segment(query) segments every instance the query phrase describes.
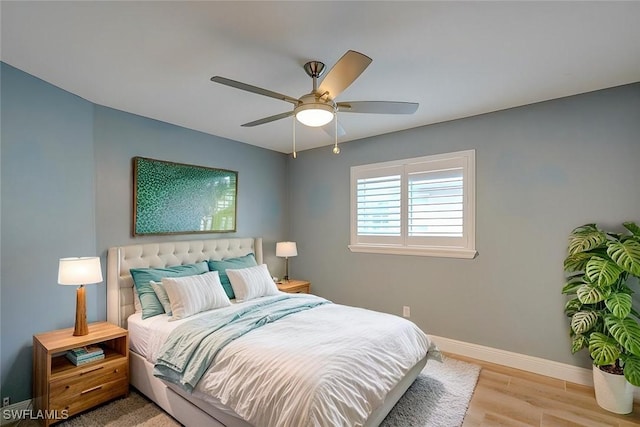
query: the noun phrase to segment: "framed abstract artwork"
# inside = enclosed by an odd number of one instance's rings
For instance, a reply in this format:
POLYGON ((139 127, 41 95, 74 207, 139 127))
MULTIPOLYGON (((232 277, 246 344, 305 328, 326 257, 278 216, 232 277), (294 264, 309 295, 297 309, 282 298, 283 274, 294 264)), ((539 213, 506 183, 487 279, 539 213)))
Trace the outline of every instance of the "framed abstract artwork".
POLYGON ((133 235, 208 233, 236 232, 237 189, 238 173, 234 171, 164 161, 141 157, 133 157, 133 235))

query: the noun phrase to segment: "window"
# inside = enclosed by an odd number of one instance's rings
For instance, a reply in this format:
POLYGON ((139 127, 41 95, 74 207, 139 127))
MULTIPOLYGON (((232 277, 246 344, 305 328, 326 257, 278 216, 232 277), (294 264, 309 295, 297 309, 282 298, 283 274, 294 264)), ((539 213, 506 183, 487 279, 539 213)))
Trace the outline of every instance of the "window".
POLYGON ((475 258, 475 150, 351 167, 351 243, 348 248, 354 252, 362 252, 469 258, 475 258))

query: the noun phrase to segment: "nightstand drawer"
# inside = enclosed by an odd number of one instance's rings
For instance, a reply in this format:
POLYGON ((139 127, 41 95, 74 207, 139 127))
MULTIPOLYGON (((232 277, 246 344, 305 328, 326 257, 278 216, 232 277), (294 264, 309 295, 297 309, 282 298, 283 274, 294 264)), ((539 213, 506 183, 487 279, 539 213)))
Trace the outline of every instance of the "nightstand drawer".
POLYGON ((64 397, 53 394, 50 401, 50 410, 57 411, 67 410, 69 415, 73 415, 77 413, 119 396, 123 396, 127 394, 129 385, 128 378, 121 378, 110 382, 105 383, 101 383, 95 386, 84 388, 74 395, 67 393, 64 397))
POLYGON ((79 397, 83 397, 95 389, 106 384, 121 380, 128 382, 128 366, 126 358, 109 362, 88 365, 73 375, 60 380, 52 381, 50 388, 51 404, 58 407, 67 405, 59 402, 65 402, 69 399, 73 400, 79 397))

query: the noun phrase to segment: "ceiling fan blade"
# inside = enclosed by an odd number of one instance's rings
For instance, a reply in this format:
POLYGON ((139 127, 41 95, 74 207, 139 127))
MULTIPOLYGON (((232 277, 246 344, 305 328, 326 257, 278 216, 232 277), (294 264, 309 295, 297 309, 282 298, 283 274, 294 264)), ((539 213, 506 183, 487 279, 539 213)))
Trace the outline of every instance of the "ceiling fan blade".
POLYGON ((350 50, 343 55, 327 74, 320 85, 318 92, 321 94, 328 92, 328 98, 334 99, 357 79, 360 74, 367 68, 372 61, 372 59, 361 53, 350 50))
MULTIPOLYGON (((321 127, 329 136, 334 137, 335 137, 335 128, 336 124, 332 121, 327 124, 321 127)), ((338 128, 338 137, 341 137, 347 134, 340 122, 339 121, 337 122, 338 128)), ((337 118, 333 119, 337 121, 337 118)))
POLYGON ((355 101, 353 102, 339 102, 337 105, 339 112, 365 113, 388 114, 412 114, 417 110, 419 105, 418 103, 385 101, 355 101))
POLYGON ((282 113, 264 118, 254 121, 240 125, 243 127, 252 127, 263 124, 271 122, 285 118, 293 115, 294 114, 293 110, 288 112, 282 113))
POLYGON ((211 81, 246 91, 257 94, 289 102, 297 106, 300 102, 298 99, 285 95, 272 91, 255 86, 233 80, 219 76, 215 76, 211 78, 211 81))

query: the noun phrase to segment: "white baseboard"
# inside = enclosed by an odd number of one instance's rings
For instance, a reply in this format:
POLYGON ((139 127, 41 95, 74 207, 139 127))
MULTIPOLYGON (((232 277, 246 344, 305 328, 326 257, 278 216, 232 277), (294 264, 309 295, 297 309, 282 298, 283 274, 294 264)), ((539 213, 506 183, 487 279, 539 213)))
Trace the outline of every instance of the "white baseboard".
MULTIPOLYGON (((593 378, 592 371, 588 369, 527 355, 507 351, 437 336, 429 335, 433 340, 441 351, 451 353, 505 366, 578 384, 593 387, 593 378)), ((636 386, 634 395, 635 399, 640 399, 640 388, 636 386)))
POLYGON ((24 414, 28 411, 31 406, 31 399, 19 402, 0 408, 0 425, 8 424, 19 420, 24 418, 24 414))

